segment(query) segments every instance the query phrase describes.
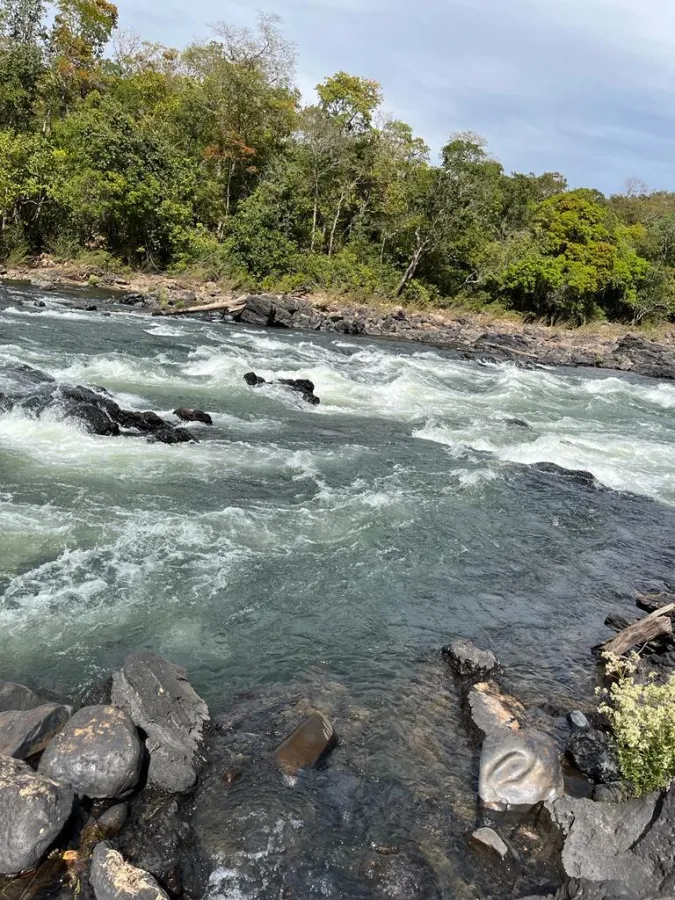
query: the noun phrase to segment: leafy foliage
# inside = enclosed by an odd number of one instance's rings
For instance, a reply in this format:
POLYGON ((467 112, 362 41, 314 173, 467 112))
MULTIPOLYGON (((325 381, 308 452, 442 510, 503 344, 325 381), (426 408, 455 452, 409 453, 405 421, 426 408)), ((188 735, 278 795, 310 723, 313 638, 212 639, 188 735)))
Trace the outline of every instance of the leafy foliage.
POLYGON ((675 318, 675 195, 649 191, 636 181, 624 195, 608 198, 593 190, 569 190, 562 174, 507 174, 475 133, 452 134, 435 163, 427 146, 407 124, 384 116, 379 83, 342 71, 318 84, 316 103, 303 107, 294 77, 295 49, 282 35, 277 17, 262 14, 253 30, 217 23, 210 38, 178 50, 148 43, 117 31, 117 8, 105 0, 9 0, 0 0, 0 253, 5 259, 43 251, 102 254, 125 265, 194 271, 252 287, 306 286, 420 302, 450 304, 455 297, 476 309, 486 305, 535 317, 581 323, 598 317, 636 321, 675 318))
POLYGON ((632 784, 639 796, 667 786, 675 774, 675 676, 671 676, 664 684, 656 684, 652 676, 644 683, 633 679, 640 656, 634 653, 627 660, 609 656, 607 671, 617 679, 605 693, 606 700, 599 709, 608 717, 613 730, 621 772, 626 781, 632 784))

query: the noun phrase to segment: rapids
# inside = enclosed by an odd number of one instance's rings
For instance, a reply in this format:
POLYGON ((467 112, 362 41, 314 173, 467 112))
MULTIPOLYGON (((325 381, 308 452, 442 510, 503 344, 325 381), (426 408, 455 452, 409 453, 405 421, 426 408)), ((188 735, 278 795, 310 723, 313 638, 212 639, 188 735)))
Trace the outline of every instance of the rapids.
MULTIPOLYGON (((522 369, 509 364, 481 364, 426 347, 330 335, 258 330, 218 323, 153 319, 131 311, 104 316, 68 309, 65 297, 13 286, 0 299, 0 392, 2 365, 28 363, 64 382, 104 386, 123 406, 167 414, 180 405, 211 412, 215 427, 189 425, 200 444, 173 446, 89 435, 55 415, 35 420, 15 411, 0 417, 0 676, 77 698, 135 649, 149 648, 188 668, 194 685, 216 714, 226 714, 241 692, 307 682, 338 685, 351 704, 374 718, 360 746, 372 750, 362 771, 396 780, 421 794, 461 783, 471 807, 476 756, 454 704, 435 705, 453 686, 436 652, 455 634, 466 635, 496 652, 505 667, 504 684, 526 702, 550 701, 565 709, 590 702, 594 678, 590 647, 608 634, 602 623, 609 610, 631 614, 635 589, 672 583, 675 536, 675 385, 602 371, 522 369), (251 369, 266 378, 310 378, 322 403, 314 408, 280 386, 251 390, 242 379, 251 369), (431 726, 447 729, 445 753, 418 749, 431 726), (537 462, 593 473, 593 482, 536 467, 537 462), (48 304, 39 311, 22 302, 39 296, 48 304)), ((213 880, 213 897, 268 897, 226 864, 213 880)), ((348 740, 333 755, 350 754, 348 740)))

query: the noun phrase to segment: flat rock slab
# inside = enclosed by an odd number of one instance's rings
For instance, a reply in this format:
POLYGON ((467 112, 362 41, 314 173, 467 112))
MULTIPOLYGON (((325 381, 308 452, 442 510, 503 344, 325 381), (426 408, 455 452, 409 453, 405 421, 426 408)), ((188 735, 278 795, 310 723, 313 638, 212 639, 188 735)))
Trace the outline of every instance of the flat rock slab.
POLYGON ((496 731, 509 730, 518 730, 520 726, 518 717, 525 713, 525 709, 517 700, 502 693, 494 682, 481 682, 473 687, 469 694, 468 701, 471 718, 475 726, 485 735, 496 731))
POLYGON ((619 882, 628 896, 643 898, 675 896, 675 788, 671 787, 664 795, 652 794, 642 798, 618 803, 598 803, 593 801, 564 798, 546 804, 552 818, 565 836, 562 858, 564 870, 569 877, 596 883, 619 882))
POLYGON ((10 756, 20 759, 25 759, 44 750, 50 741, 66 724, 71 714, 67 707, 56 704, 47 704, 29 710, 0 712, 0 755, 10 756))
POLYGON ((95 799, 110 799, 123 797, 130 793, 138 782, 143 758, 143 749, 134 724, 125 712, 113 706, 90 706, 79 710, 70 720, 62 731, 51 741, 43 755, 39 767, 40 773, 69 785, 78 793, 95 799))
POLYGON ((34 868, 62 831, 72 811, 74 795, 70 788, 37 774, 24 762, 0 755, 0 875, 14 875, 34 868))
POLYGON ((169 900, 168 894, 163 890, 152 875, 125 862, 121 854, 116 851, 105 841, 97 845, 93 853, 90 877, 96 900, 169 900))
POLYGON ((490 651, 480 649, 468 639, 458 637, 443 649, 443 653, 448 659, 456 673, 462 676, 470 676, 479 675, 483 677, 487 675, 497 668, 498 663, 494 654, 490 651))
POLYGON ((5 681, 0 681, 0 711, 29 710, 42 705, 46 703, 46 700, 24 685, 5 681))
POLYGON ((331 723, 323 714, 316 712, 307 718, 278 748, 275 753, 275 761, 279 768, 287 775, 296 775, 300 770, 312 767, 337 744, 337 737, 331 723))
POLYGON ((481 751, 479 782, 479 796, 485 806, 491 809, 524 811, 532 808, 539 803, 556 799, 564 795, 564 782, 557 748, 550 738, 537 732, 504 730, 487 734, 481 751))
POLYGON ((111 698, 113 703, 128 714, 136 725, 147 734, 146 746, 150 755, 148 782, 163 790, 174 793, 185 793, 193 788, 197 777, 198 752, 203 738, 204 725, 209 721, 208 708, 189 683, 186 671, 149 651, 128 656, 123 669, 114 673, 111 698))

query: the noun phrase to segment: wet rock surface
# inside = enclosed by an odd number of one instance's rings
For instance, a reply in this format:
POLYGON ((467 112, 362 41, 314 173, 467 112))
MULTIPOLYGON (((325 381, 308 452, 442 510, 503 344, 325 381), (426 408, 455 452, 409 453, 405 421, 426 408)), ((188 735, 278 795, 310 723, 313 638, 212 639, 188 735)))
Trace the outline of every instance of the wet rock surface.
POLYGON ((153 876, 127 863, 119 852, 115 851, 107 842, 99 843, 93 853, 90 877, 96 900, 169 900, 169 896, 159 885, 153 876))
POLYGON ((190 790, 194 785, 197 777, 198 753, 203 737, 205 724, 209 721, 208 708, 189 683, 186 671, 149 652, 129 656, 122 670, 114 674, 111 698, 113 703, 127 712, 132 720, 146 735, 146 746, 150 756, 148 781, 157 787, 171 792, 180 793, 190 790))
POLYGON ((64 706, 57 704, 47 704, 30 710, 0 712, 0 755, 10 756, 20 759, 25 759, 44 750, 52 738, 64 727, 70 716, 70 711, 64 706))
POLYGON ((64 729, 54 737, 42 757, 39 768, 40 773, 70 786, 78 793, 91 798, 119 798, 128 794, 138 784, 143 760, 143 750, 134 724, 126 713, 114 706, 92 706, 81 709, 72 717, 64 729))
POLYGON ((140 412, 121 408, 104 389, 58 383, 51 376, 30 367, 21 365, 0 368, 0 413, 16 408, 29 415, 38 418, 48 413, 68 419, 75 419, 87 433, 102 436, 119 436, 123 433, 145 435, 156 441, 170 444, 197 441, 187 429, 177 427, 151 411, 140 412))
POLYGON ((0 712, 29 710, 45 704, 46 700, 26 686, 12 682, 0 681, 0 712))
POLYGON ((497 833, 492 828, 486 827, 482 827, 474 832, 471 837, 471 843, 480 849, 489 851, 495 853, 502 859, 507 857, 509 851, 507 846, 497 833))
POLYGON ((0 874, 11 875, 32 869, 38 864, 51 845, 61 833, 71 813, 74 797, 70 788, 37 774, 24 763, 8 757, 0 756, 0 874))
POLYGON ((479 676, 484 677, 497 668, 498 662, 492 651, 480 649, 467 638, 455 638, 442 652, 448 659, 451 666, 456 673, 462 676, 479 676))
POLYGON ((550 738, 534 731, 493 731, 486 736, 481 752, 479 782, 479 796, 485 807, 496 810, 527 810, 540 803, 560 797, 564 794, 564 782, 557 748, 550 738))
POLYGON ((275 762, 286 775, 297 775, 300 770, 314 766, 337 745, 337 736, 330 721, 323 714, 316 712, 307 718, 278 748, 275 753, 275 762))
POLYGON ((212 426, 213 422, 211 415, 201 410, 200 410, 183 407, 174 410, 174 415, 183 421, 192 422, 196 422, 212 426))
POLYGON ((270 382, 253 372, 245 374, 244 379, 249 386, 257 388, 269 384, 281 384, 300 394, 304 400, 312 405, 320 405, 320 398, 316 396, 314 383, 308 379, 280 379, 270 382))
POLYGON ((478 731, 484 736, 495 732, 519 730, 521 718, 526 710, 516 699, 504 694, 494 682, 482 682, 473 686, 469 693, 467 702, 471 721, 478 731))

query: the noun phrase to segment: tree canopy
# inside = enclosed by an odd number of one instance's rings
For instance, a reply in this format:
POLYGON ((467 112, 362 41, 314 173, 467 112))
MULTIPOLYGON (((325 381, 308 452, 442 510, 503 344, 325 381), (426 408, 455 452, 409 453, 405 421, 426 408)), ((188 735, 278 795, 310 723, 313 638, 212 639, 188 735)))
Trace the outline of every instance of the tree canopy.
POLYGON ((304 105, 295 81, 295 49, 284 37, 277 17, 262 14, 252 30, 217 23, 210 38, 178 50, 150 43, 118 31, 117 8, 108 0, 58 0, 49 8, 44 0, 0 0, 0 256, 11 261, 48 251, 63 259, 85 255, 104 264, 186 271, 247 286, 288 290, 300 287, 442 305, 456 303, 516 310, 525 315, 580 323, 602 317, 635 321, 675 317, 675 194, 651 191, 634 179, 623 194, 607 198, 593 189, 570 189, 561 173, 508 173, 490 153, 481 137, 470 132, 451 134, 437 160, 408 124, 386 116, 382 88, 375 80, 340 71, 317 84, 315 102, 304 105))

